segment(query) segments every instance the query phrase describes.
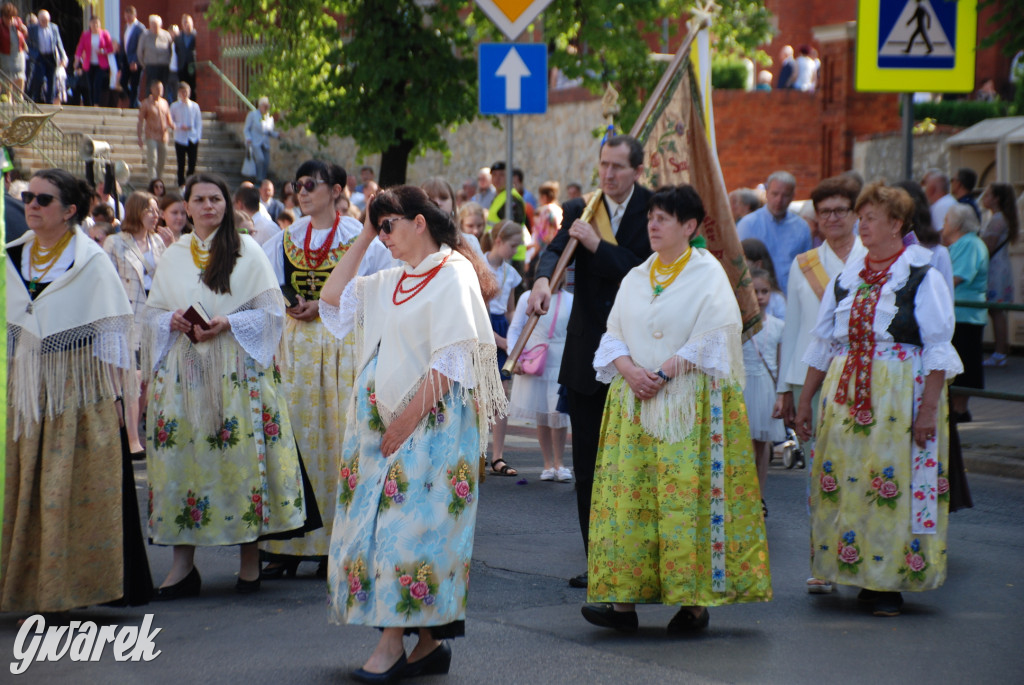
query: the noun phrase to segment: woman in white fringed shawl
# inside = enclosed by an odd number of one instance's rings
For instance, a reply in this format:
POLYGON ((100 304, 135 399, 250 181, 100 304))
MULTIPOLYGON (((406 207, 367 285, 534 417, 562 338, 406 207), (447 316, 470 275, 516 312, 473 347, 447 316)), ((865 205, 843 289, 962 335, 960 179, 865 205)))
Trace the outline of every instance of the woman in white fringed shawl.
POLYGON ((382 636, 372 656, 351 676, 359 682, 391 682, 396 678, 448 673, 452 649, 441 640, 462 635, 477 505, 479 459, 486 444, 488 424, 507 407, 495 361, 496 349, 485 302, 498 288, 488 269, 460 234, 450 215, 431 202, 423 190, 409 185, 384 190, 371 200, 363 229, 334 270, 321 292, 320 311, 325 327, 341 339, 354 329, 358 377, 347 421, 328 571, 329 598, 333 622, 382 627, 382 636), (381 241, 403 265, 354 279, 362 257, 379 231, 381 241), (419 641, 406 660, 402 638, 407 631, 419 632, 419 641))
POLYGON ((236 232, 226 183, 216 175, 196 174, 187 181, 184 197, 195 228, 166 249, 149 294, 142 366, 149 377, 147 424, 147 466, 149 478, 149 530, 152 543, 174 545, 173 564, 155 598, 161 601, 198 595, 202 583, 194 562, 195 546, 240 545, 240 569, 235 591, 246 594, 259 590, 258 540, 298 535, 320 523, 314 499, 308 496, 280 382, 278 363, 284 323, 284 300, 271 265, 257 242, 236 232), (209 318, 206 329, 185 317, 192 308, 205 310, 209 318))
POLYGON ((701 198, 690 185, 657 189, 648 204, 648 232, 654 255, 625 275, 593 363, 599 381, 611 384, 606 401, 594 481, 588 554, 588 603, 581 610, 586 621, 630 633, 639 626, 634 604, 658 603, 681 606, 667 627, 670 634, 702 630, 709 622, 708 606, 770 600, 771 590, 767 546, 753 451, 742 392, 743 368, 740 313, 730 281, 718 260, 704 248, 697 232, 706 215, 701 198))
MULTIPOLYGON (((37 171, 23 196, 28 233, 6 246, 8 362, 6 468, 0 585, 0 611, 57 612, 116 600, 126 595, 123 522, 122 451, 115 398, 134 384, 134 360, 129 348, 133 313, 114 267, 101 249, 78 226, 88 213, 90 187, 61 169, 37 171)), ((136 542, 146 560, 141 537, 136 542)), ((134 604, 149 598, 127 598, 134 604)))

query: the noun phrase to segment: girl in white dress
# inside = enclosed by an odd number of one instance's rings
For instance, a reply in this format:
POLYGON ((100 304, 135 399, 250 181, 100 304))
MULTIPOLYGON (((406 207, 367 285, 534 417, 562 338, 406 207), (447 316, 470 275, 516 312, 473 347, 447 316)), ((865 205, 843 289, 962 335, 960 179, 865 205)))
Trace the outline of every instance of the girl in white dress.
POLYGON ((764 323, 760 331, 743 343, 743 353, 746 378, 744 397, 747 407, 748 419, 755 452, 758 476, 762 494, 764 490, 772 442, 785 440, 785 429, 782 420, 772 418, 778 374, 778 351, 784 325, 783 321, 769 314, 767 310, 772 292, 770 276, 766 270, 754 268, 750 273, 764 323))
MULTIPOLYGON (((536 424, 537 436, 544 460, 544 469, 540 477, 542 481, 572 482, 572 473, 562 462, 569 422, 568 414, 557 411, 559 382, 558 376, 566 339, 566 332, 573 301, 573 294, 561 289, 553 300, 548 312, 540 317, 516 366, 510 401, 510 417, 531 421, 536 424), (543 374, 533 375, 523 371, 522 362, 528 351, 540 345, 547 345, 543 374)), ((514 348, 526 324, 529 291, 520 296, 507 336, 509 349, 514 348)))

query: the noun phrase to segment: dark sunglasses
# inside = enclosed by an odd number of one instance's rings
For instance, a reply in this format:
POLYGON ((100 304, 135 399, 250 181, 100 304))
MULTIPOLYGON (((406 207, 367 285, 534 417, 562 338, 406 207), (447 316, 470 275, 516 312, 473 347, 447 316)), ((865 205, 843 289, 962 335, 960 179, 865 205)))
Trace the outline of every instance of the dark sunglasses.
POLYGON ((56 196, 49 194, 38 194, 28 191, 24 191, 21 196, 23 203, 27 206, 31 204, 34 200, 37 201, 39 206, 44 208, 50 205, 56 198, 56 196))
POLYGON ((410 220, 405 217, 397 217, 397 218, 381 220, 378 226, 378 233, 383 233, 387 235, 391 234, 394 226, 394 222, 405 220, 410 220))
POLYGON ((328 182, 320 179, 308 179, 305 181, 295 181, 295 190, 297 193, 301 189, 305 189, 308 193, 312 193, 318 185, 327 183, 328 182))

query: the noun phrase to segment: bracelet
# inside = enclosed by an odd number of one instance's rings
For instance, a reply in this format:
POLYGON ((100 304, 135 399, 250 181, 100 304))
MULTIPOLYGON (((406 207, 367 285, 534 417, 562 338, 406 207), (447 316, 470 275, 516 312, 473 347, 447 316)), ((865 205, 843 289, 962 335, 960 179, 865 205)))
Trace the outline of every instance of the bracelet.
POLYGON ((659 368, 656 372, 657 377, 658 376, 666 383, 670 381, 670 377, 665 374, 663 370, 659 368))

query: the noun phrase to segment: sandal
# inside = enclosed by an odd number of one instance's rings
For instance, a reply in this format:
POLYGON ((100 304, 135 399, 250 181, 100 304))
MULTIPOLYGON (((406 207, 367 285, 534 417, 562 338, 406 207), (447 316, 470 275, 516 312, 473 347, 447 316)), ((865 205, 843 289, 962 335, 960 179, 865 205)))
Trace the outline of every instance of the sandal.
POLYGON ((833 590, 833 584, 828 581, 816 578, 812 576, 808 578, 806 582, 807 590, 808 594, 830 594, 833 590))
POLYGON ((510 467, 504 458, 500 458, 496 460, 492 460, 491 465, 491 473, 494 475, 508 477, 513 477, 518 475, 518 471, 514 468, 510 467))

